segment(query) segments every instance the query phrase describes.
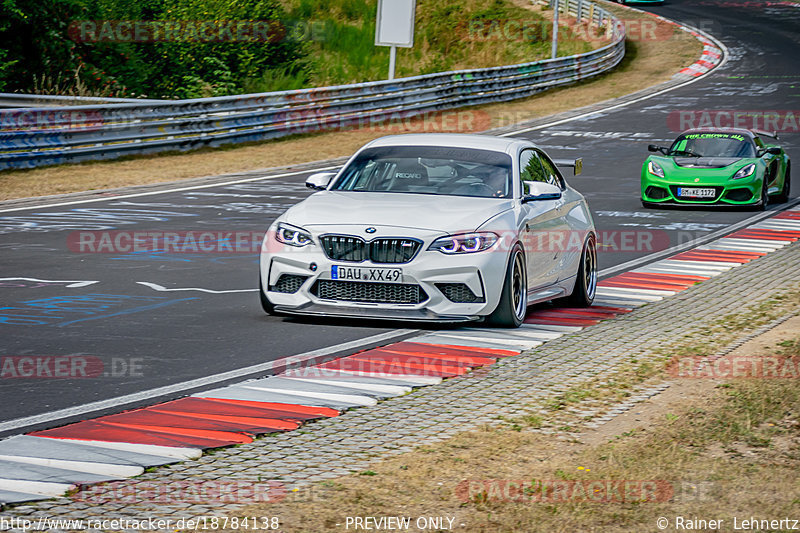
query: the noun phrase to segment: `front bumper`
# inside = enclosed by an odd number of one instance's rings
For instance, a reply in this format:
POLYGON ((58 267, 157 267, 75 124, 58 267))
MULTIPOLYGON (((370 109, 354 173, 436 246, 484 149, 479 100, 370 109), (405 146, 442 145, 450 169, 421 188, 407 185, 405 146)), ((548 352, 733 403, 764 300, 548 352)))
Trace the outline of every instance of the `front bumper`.
POLYGON ((389 264, 365 262, 331 261, 317 244, 299 248, 285 247, 278 251, 266 251, 261 254, 260 273, 266 296, 279 313, 302 315, 352 317, 421 321, 458 322, 477 320, 492 313, 498 304, 507 266, 507 253, 498 247, 473 254, 449 255, 427 250, 427 239, 422 248, 410 262, 389 264), (368 268, 402 268, 402 283, 384 283, 380 290, 375 283, 333 279, 330 268, 335 265, 368 268), (374 294, 404 295, 414 285, 420 297, 401 303, 380 301, 374 294), (474 301, 452 301, 453 294, 446 287, 453 284, 470 289, 474 301), (369 294, 372 301, 358 300, 362 294, 369 294), (332 296, 346 294, 345 299, 337 299, 332 296), (338 290, 326 290, 333 285, 338 290))
POLYGON ((472 316, 460 315, 438 315, 426 309, 400 309, 384 308, 344 307, 340 305, 318 304, 309 302, 298 307, 292 307, 279 305, 275 305, 275 312, 291 315, 370 319, 389 320, 456 323, 475 321, 482 319, 479 315, 472 316))
POLYGON ((641 180, 641 201, 653 204, 676 205, 751 205, 760 201, 761 189, 761 181, 753 178, 746 178, 739 180, 714 181, 710 183, 696 182, 689 182, 683 183, 667 179, 661 179, 654 176, 649 176, 641 180), (710 188, 715 190, 715 196, 711 198, 701 198, 683 197, 678 195, 678 188, 710 188))

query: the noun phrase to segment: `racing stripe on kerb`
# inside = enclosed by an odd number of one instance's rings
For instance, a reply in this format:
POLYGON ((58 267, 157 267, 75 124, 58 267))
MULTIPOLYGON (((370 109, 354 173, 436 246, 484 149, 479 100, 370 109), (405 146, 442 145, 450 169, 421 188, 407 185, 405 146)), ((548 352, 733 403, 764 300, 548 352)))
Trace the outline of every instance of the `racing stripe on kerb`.
POLYGON ((800 208, 794 208, 691 250, 600 281, 593 306, 586 308, 540 307, 529 313, 520 329, 504 330, 471 326, 427 332, 415 338, 355 353, 345 357, 301 368, 292 368, 276 375, 198 393, 193 396, 19 436, 0 441, 0 504, 51 498, 83 485, 140 475, 144 468, 198 458, 205 449, 251 442, 259 435, 298 429, 307 421, 339 415, 349 409, 375 405, 378 401, 411 392, 414 388, 438 384, 444 379, 466 376, 475 368, 486 367, 554 339, 632 311, 636 307, 671 296, 722 273, 755 260, 800 239, 800 208))

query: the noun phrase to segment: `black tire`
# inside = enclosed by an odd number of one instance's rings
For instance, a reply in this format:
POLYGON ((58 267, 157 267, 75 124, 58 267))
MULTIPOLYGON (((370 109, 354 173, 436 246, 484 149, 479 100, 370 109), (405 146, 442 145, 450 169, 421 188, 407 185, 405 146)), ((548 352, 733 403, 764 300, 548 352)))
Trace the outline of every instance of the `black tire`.
POLYGON ((789 163, 787 163, 786 171, 785 172, 784 183, 780 194, 776 198, 777 202, 783 203, 788 201, 790 196, 790 172, 791 168, 789 163))
POLYGON ((263 310, 269 315, 275 315, 274 305, 268 299, 263 288, 263 284, 259 273, 259 293, 261 305, 263 310))
POLYGON ((768 187, 767 180, 766 176, 765 176, 762 183, 761 197, 759 201, 754 205, 754 210, 759 211, 765 211, 769 203, 768 187))
POLYGON ((582 252, 580 265, 578 271, 574 289, 572 293, 566 300, 569 305, 580 307, 588 307, 592 305, 595 296, 597 284, 597 257, 596 244, 594 236, 590 236, 586 243, 582 252))
POLYGON ((496 309, 487 318, 487 323, 495 327, 516 328, 522 324, 527 311, 527 274, 525 264, 525 257, 520 245, 516 244, 509 255, 509 259, 500 300, 496 309))

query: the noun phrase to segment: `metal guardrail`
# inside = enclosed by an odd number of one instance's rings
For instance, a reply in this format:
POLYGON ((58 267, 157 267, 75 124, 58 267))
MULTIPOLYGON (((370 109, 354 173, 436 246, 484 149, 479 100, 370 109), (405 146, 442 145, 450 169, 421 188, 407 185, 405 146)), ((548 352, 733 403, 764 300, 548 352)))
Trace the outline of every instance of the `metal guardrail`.
POLYGON ((166 100, 123 98, 72 96, 7 93, 0 93, 0 108, 9 108, 14 109, 69 105, 72 106, 94 104, 121 103, 142 103, 165 102, 166 100))
POLYGON ((145 154, 270 139, 293 134, 379 123, 386 120, 411 117, 445 109, 518 99, 550 88, 573 83, 610 70, 623 59, 625 50, 624 28, 610 13, 588 0, 567 0, 562 7, 578 18, 607 28, 611 43, 590 52, 559 58, 508 66, 445 72, 385 81, 257 94, 173 101, 141 101, 27 109, 0 109, 0 170, 115 158, 135 154, 145 154))

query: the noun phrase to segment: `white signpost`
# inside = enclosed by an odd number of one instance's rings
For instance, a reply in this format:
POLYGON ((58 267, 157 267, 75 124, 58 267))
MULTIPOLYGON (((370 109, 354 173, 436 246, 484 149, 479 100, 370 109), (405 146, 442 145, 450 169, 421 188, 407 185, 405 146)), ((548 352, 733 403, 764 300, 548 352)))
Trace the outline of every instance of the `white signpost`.
POLYGON ((552 37, 551 54, 551 58, 554 59, 557 57, 558 43, 558 27, 559 11, 560 7, 559 4, 559 0, 554 0, 553 5, 553 18, 552 37))
POLYGON ((413 47, 415 14, 415 6, 416 0, 378 0, 375 43, 376 46, 390 46, 389 81, 394 79, 396 56, 396 47, 403 47, 408 48, 413 47))

